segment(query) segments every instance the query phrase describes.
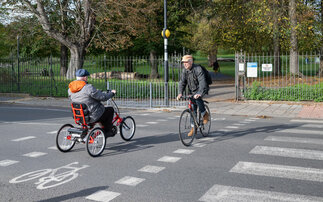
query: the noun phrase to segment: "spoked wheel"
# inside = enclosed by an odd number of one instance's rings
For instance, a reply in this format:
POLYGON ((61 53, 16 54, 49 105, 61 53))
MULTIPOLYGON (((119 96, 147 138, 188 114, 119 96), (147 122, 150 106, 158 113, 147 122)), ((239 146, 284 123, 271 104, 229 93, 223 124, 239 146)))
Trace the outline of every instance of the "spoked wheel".
POLYGON ((134 119, 130 116, 128 116, 124 118, 123 119, 119 127, 120 127, 120 134, 123 140, 128 141, 130 141, 133 137, 135 133, 136 127, 136 125, 134 119))
POLYGON ((75 145, 75 141, 72 137, 72 136, 68 131, 68 129, 73 128, 73 125, 69 124, 66 124, 62 126, 57 133, 56 140, 56 145, 58 149, 62 152, 67 152, 71 150, 74 146, 75 145))
POLYGON ((179 137, 182 143, 186 146, 190 146, 192 143, 195 137, 196 132, 196 128, 192 125, 193 123, 193 117, 191 113, 191 112, 187 109, 183 111, 180 117, 179 124, 179 137), (191 132, 191 130, 195 130, 191 132))
POLYGON ((211 124, 211 114, 208 106, 206 104, 205 107, 206 111, 209 115, 209 121, 205 124, 203 124, 203 118, 199 112, 200 130, 201 134, 205 137, 208 136, 209 132, 210 132, 211 124))
POLYGON ((101 128, 97 127, 92 130, 88 136, 86 143, 86 147, 88 152, 90 156, 95 157, 99 156, 104 150, 106 145, 106 140, 104 132, 101 128))

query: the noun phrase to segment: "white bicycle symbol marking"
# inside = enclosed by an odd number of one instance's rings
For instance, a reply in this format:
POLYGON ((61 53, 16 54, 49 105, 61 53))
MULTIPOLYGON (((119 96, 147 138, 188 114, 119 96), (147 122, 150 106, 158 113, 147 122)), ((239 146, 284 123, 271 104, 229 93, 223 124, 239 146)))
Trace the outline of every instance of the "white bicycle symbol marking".
POLYGON ((78 177, 79 173, 78 175, 77 171, 89 167, 89 165, 84 165, 81 167, 75 167, 71 166, 74 165, 78 164, 78 162, 74 162, 67 165, 54 169, 44 169, 30 172, 17 177, 10 180, 9 183, 19 183, 31 180, 38 178, 41 178, 34 184, 38 185, 36 188, 41 190, 44 189, 55 187, 73 180, 78 177), (68 171, 62 172, 62 171, 62 170, 66 169, 68 171), (46 175, 49 174, 48 176, 43 176, 46 175), (60 173, 57 172, 61 171, 60 173))

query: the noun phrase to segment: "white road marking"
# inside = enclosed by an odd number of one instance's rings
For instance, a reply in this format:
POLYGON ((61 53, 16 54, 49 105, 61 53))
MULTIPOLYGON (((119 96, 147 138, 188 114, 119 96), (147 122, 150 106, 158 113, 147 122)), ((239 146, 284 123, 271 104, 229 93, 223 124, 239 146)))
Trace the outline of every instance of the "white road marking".
POLYGON ((47 132, 47 134, 56 134, 58 132, 56 131, 50 131, 52 132, 47 132))
POLYGON ((213 137, 206 137, 199 140, 206 141, 214 141, 215 138, 213 137))
POLYGON ((304 127, 317 128, 323 128, 323 125, 313 124, 303 124, 305 125, 301 125, 300 127, 304 127))
POLYGON ((233 129, 238 129, 240 127, 234 126, 227 126, 224 128, 233 129))
POLYGON ((196 150, 182 149, 177 149, 179 150, 176 150, 172 153, 185 154, 190 154, 194 152, 196 150))
POLYGON ((319 202, 323 201, 323 198, 319 197, 310 196, 277 192, 266 191, 254 189, 236 187, 219 185, 216 184, 207 191, 199 200, 209 202, 233 202, 237 201, 241 202, 260 201, 273 201, 296 202, 319 202))
POLYGON ((4 160, 0 161, 0 166, 4 167, 12 165, 19 162, 19 161, 12 160, 6 159, 8 160, 4 160))
POLYGON ((225 132, 231 132, 233 130, 225 129, 219 129, 216 131, 225 132))
POLYGON ((192 146, 195 147, 203 147, 207 145, 203 143, 202 143, 193 143, 192 146))
POLYGON ((290 122, 294 122, 307 123, 321 123, 322 125, 323 121, 323 120, 314 120, 300 119, 293 119, 291 120, 290 121, 290 122))
POLYGON ((57 147, 58 146, 50 146, 52 147, 48 147, 48 149, 54 150, 58 150, 57 147))
POLYGON ((244 126, 246 124, 236 123, 232 125, 236 126, 244 126))
POLYGON ((304 134, 310 134, 319 135, 323 135, 323 131, 310 130, 306 130, 292 129, 282 129, 284 130, 280 130, 280 132, 289 133, 304 134))
POLYGON ((172 120, 177 119, 176 117, 169 117, 167 118, 172 120))
POLYGON ((220 120, 218 121, 222 120, 226 120, 226 118, 210 118, 213 120, 220 120))
POLYGON ((307 138, 291 137, 287 137, 273 136, 269 136, 264 139, 267 141, 273 141, 286 142, 301 143, 316 144, 323 145, 323 139, 315 138, 307 138))
POLYGON ((146 179, 134 177, 128 176, 126 176, 122 178, 115 182, 115 183, 120 184, 131 186, 135 186, 144 181, 146 179))
POLYGON ((257 120, 253 119, 245 119, 244 121, 249 122, 253 122, 257 120))
POLYGON ((265 155, 278 156, 296 158, 308 159, 317 160, 323 160, 323 151, 313 150, 298 149, 288 148, 275 147, 261 146, 256 146, 256 147, 252 149, 249 153, 254 154, 261 154, 265 155))
POLYGON ((137 125, 135 126, 137 127, 147 127, 148 125, 139 124, 137 125))
POLYGON ((110 191, 101 190, 103 191, 99 191, 92 194, 86 197, 86 199, 92 200, 95 201, 104 202, 108 202, 112 200, 122 194, 119 193, 110 191))
POLYGON ((147 116, 151 114, 149 114, 137 114, 140 116, 147 116))
POLYGON ((27 153, 22 156, 30 157, 34 158, 42 156, 47 154, 48 153, 38 152, 29 152, 31 153, 27 153))
POLYGON ((312 168, 303 167, 289 166, 284 165, 268 164, 261 163, 247 162, 243 162, 239 161, 230 171, 230 172, 253 175, 264 176, 276 177, 293 179, 302 180, 307 180, 312 181, 323 182, 323 171, 322 169, 312 168))
POLYGON ((159 122, 145 122, 148 124, 157 124, 159 122))
POLYGON ((248 119, 257 120, 261 118, 252 117, 248 119))
POLYGON ((143 172, 153 173, 157 173, 165 169, 165 167, 156 166, 148 165, 144 167, 138 170, 138 171, 143 172))
POLYGON ((165 156, 157 160, 158 161, 170 163, 174 163, 181 159, 180 157, 165 156))
POLYGON ((246 121, 241 121, 238 123, 246 124, 250 124, 250 122, 246 121))
POLYGON ((165 122, 168 120, 164 119, 158 119, 155 121, 160 121, 165 122))
POLYGON ((11 140, 11 141, 20 142, 18 141, 23 141, 36 138, 35 136, 28 136, 24 137, 16 139, 11 140))

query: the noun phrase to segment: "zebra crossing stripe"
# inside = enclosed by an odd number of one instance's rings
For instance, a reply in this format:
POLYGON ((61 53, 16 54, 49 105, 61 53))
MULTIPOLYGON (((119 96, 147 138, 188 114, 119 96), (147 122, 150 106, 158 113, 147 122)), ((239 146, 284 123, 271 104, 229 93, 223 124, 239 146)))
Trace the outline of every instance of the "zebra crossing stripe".
POLYGON ((99 191, 92 194, 86 197, 86 199, 93 200, 93 201, 108 202, 112 200, 118 196, 120 195, 120 193, 109 191, 101 190, 103 191, 99 191))
POLYGON ((34 136, 29 136, 20 138, 16 139, 11 140, 17 142, 31 139, 37 138, 34 136))
POLYGON ((314 168, 302 167, 290 166, 271 164, 260 163, 248 162, 239 162, 229 171, 235 173, 246 174, 262 176, 276 177, 293 179, 302 180, 314 181, 319 182, 323 182, 323 170, 314 168))
POLYGON ((310 134, 319 135, 323 135, 323 131, 310 130, 306 130, 292 129, 282 129, 284 130, 280 130, 280 132, 289 133, 304 134, 310 134))
POLYGON ((264 139, 267 141, 273 141, 284 142, 299 143, 316 144, 323 145, 323 139, 315 138, 307 138, 291 137, 287 137, 273 136, 269 136, 264 139))
POLYGON ((313 150, 298 149, 288 148, 275 147, 261 146, 256 146, 256 147, 252 149, 249 153, 254 154, 261 154, 265 155, 278 156, 296 158, 306 159, 319 160, 323 160, 323 151, 313 150))
POLYGON ((291 120, 290 121, 290 122, 294 122, 309 123, 321 123, 322 125, 323 121, 323 120, 313 120, 299 119, 293 119, 291 120))
POLYGON ((198 201, 214 202, 212 201, 220 202, 237 201, 241 202, 260 201, 273 201, 296 202, 322 202, 323 198, 319 197, 310 196, 294 194, 291 194, 279 192, 266 191, 255 189, 244 188, 228 186, 218 185, 216 184, 207 191, 198 201))

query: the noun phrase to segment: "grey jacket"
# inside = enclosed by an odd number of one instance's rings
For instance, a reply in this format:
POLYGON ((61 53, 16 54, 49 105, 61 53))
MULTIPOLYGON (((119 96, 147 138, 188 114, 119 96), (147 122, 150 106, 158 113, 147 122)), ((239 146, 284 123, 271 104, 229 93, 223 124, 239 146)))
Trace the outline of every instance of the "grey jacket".
POLYGON ((106 101, 114 96, 114 93, 110 92, 109 93, 105 93, 97 89, 92 85, 91 84, 87 84, 80 88, 82 89, 77 92, 75 92, 75 89, 71 91, 71 84, 68 92, 69 98, 71 102, 77 102, 86 104, 89 110, 90 114, 90 122, 92 123, 97 121, 101 117, 105 110, 105 108, 101 101, 106 101), (73 91, 74 93, 71 92, 73 91))
POLYGON ((206 83, 204 72, 201 67, 201 66, 194 64, 193 64, 191 69, 189 70, 188 70, 184 68, 179 82, 179 93, 183 94, 185 90, 186 86, 188 86, 189 93, 192 94, 199 94, 202 96, 203 96, 207 93, 209 89, 208 88, 207 81, 206 83))

